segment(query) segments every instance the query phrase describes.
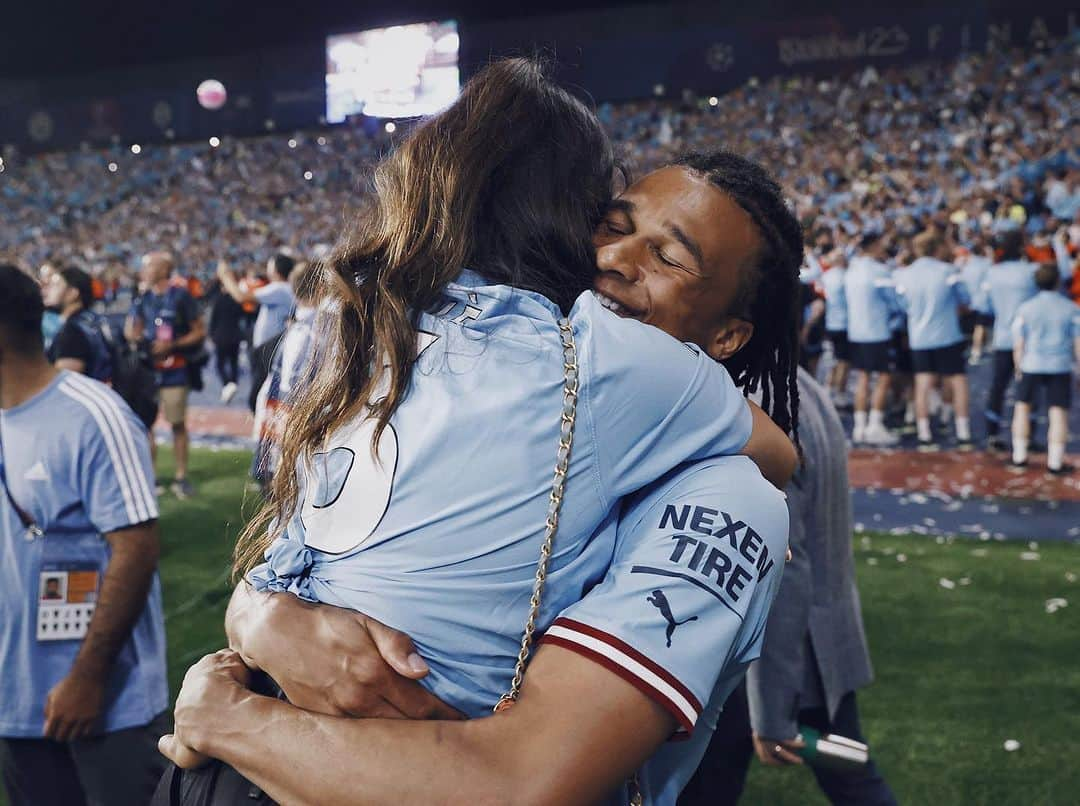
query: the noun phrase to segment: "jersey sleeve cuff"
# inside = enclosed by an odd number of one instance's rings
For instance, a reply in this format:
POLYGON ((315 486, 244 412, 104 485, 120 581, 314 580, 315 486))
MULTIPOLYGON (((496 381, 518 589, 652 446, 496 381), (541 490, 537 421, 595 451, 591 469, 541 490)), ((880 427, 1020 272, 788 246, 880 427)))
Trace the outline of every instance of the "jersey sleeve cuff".
POLYGON ((574 652, 600 664, 626 681, 667 710, 676 720, 679 727, 672 739, 689 738, 702 709, 702 704, 687 687, 661 666, 615 636, 580 622, 566 618, 558 618, 540 640, 540 644, 551 644, 574 652))

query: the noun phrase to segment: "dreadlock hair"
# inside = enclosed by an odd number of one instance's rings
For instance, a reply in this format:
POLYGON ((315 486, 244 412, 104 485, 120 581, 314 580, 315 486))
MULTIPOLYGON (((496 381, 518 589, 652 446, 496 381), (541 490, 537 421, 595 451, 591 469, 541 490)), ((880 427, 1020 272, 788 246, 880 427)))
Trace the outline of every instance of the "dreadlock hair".
POLYGON ((800 271, 803 259, 803 238, 800 224, 785 201, 781 187, 761 165, 731 152, 720 150, 706 154, 688 153, 676 160, 675 164, 701 175, 738 205, 749 215, 760 232, 764 245, 754 264, 744 271, 730 315, 751 321, 754 328, 752 337, 742 349, 723 362, 736 384, 746 395, 761 390, 762 409, 798 443, 798 418, 799 396, 797 384, 800 310, 800 271))

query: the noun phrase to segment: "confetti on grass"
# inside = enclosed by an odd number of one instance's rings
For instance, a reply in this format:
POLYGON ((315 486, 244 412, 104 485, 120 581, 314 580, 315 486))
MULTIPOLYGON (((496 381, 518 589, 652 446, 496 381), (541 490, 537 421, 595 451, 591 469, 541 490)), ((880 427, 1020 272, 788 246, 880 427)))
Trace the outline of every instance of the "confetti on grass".
POLYGON ((1045 601, 1045 609, 1048 614, 1052 614, 1063 608, 1067 607, 1068 604, 1066 599, 1058 597, 1049 599, 1045 601))

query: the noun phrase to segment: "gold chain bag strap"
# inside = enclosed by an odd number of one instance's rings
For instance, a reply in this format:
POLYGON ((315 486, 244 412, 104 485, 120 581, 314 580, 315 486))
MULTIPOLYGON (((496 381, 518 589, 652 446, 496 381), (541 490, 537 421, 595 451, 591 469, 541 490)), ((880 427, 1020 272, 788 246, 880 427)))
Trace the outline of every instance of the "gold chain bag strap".
POLYGON ((528 617, 524 629, 513 677, 509 691, 501 697, 493 710, 499 712, 511 706, 519 695, 532 644, 546 580, 547 570, 558 526, 574 432, 579 381, 579 374, 576 349, 572 327, 568 319, 564 317, 558 321, 562 343, 564 363, 564 397, 557 458, 549 501, 545 533, 536 570, 528 617))
MULTIPOLYGON (((579 371, 572 327, 568 319, 560 318, 559 324, 564 360, 564 398, 557 458, 549 501, 545 533, 536 570, 528 617, 524 628, 520 647, 509 691, 503 695, 492 710, 497 713, 512 706, 519 695, 532 645, 546 580, 547 571, 558 526, 574 434, 579 383, 579 371)), ((642 806, 643 799, 636 775, 627 783, 631 806, 642 806)))

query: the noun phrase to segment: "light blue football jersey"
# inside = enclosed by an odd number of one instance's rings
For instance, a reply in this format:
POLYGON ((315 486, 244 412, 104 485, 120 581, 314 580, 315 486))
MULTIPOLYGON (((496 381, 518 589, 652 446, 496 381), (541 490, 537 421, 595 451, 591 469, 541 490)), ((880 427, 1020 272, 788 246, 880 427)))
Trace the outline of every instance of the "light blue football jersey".
POLYGON ((968 303, 970 298, 957 268, 951 264, 929 257, 917 258, 910 266, 895 270, 893 274, 897 299, 906 312, 909 343, 911 350, 932 350, 956 344, 963 340, 959 319, 959 307, 968 303))
POLYGON ((865 256, 857 256, 850 261, 845 275, 845 294, 848 312, 848 336, 850 341, 858 343, 870 343, 890 340, 892 333, 890 322, 900 308, 896 300, 889 266, 865 256))
MULTIPOLYGON (((539 643, 559 646, 595 660, 654 699, 674 717, 679 730, 637 773, 645 804, 671 806, 696 769, 708 745, 724 702, 760 653, 768 614, 782 577, 788 538, 788 513, 784 494, 768 483, 748 457, 725 457, 680 467, 626 502, 620 519, 614 556, 603 582, 560 614, 539 643)), ((621 789, 608 800, 612 805, 628 803, 621 789)))
POLYGON ((961 271, 965 286, 969 292, 971 297, 970 308, 979 313, 985 314, 989 313, 989 303, 987 298, 986 277, 993 262, 988 258, 977 255, 971 255, 964 264, 961 271))
POLYGON ((842 266, 835 266, 824 272, 819 282, 824 293, 826 306, 825 319, 825 327, 827 331, 846 331, 848 327, 848 310, 845 290, 846 268, 842 266))
MULTIPOLYGON (((97 571, 99 583, 112 551, 102 535, 159 517, 147 433, 123 400, 103 384, 76 373, 63 370, 48 387, 23 404, 0 412, 3 453, 0 463, 13 499, 45 532, 33 541, 5 495, 0 494, 0 589, 0 737, 39 738, 43 735, 45 698, 50 690, 69 672, 82 642, 78 639, 39 641, 37 615, 43 599, 39 585, 45 569, 78 567, 97 571)), ((155 572, 147 604, 116 661, 109 680, 102 728, 109 732, 146 724, 168 706, 164 630, 160 584, 155 572)))
MULTIPOLYGON (((302 506, 250 578, 256 588, 292 592, 304 598, 361 611, 410 635, 432 670, 423 682, 438 696, 472 717, 487 714, 510 683, 542 542, 563 406, 563 357, 556 305, 536 294, 489 284, 470 271, 449 288, 443 309, 420 317, 420 352, 410 388, 378 445, 378 462, 372 460, 370 420, 362 417, 338 430, 301 476, 302 506)), ((613 556, 617 502, 685 461, 739 452, 750 436, 752 415, 724 369, 704 354, 649 326, 611 314, 588 292, 578 299, 570 315, 578 350, 580 389, 573 453, 540 623, 543 627, 601 577, 613 556)))
POLYGON ((989 312, 995 316, 992 343, 994 350, 1012 350, 1013 345, 1012 323, 1017 310, 1023 302, 1034 296, 1039 291, 1034 281, 1034 274, 1039 265, 1023 260, 998 263, 991 267, 987 274, 984 285, 989 312))
POLYGON ((1042 290, 1020 305, 1013 320, 1012 326, 1013 336, 1022 340, 1023 348, 1020 364, 1021 371, 1026 373, 1055 374, 1071 373, 1076 357, 1074 352, 1076 340, 1080 337, 1080 306, 1055 291, 1042 290))

